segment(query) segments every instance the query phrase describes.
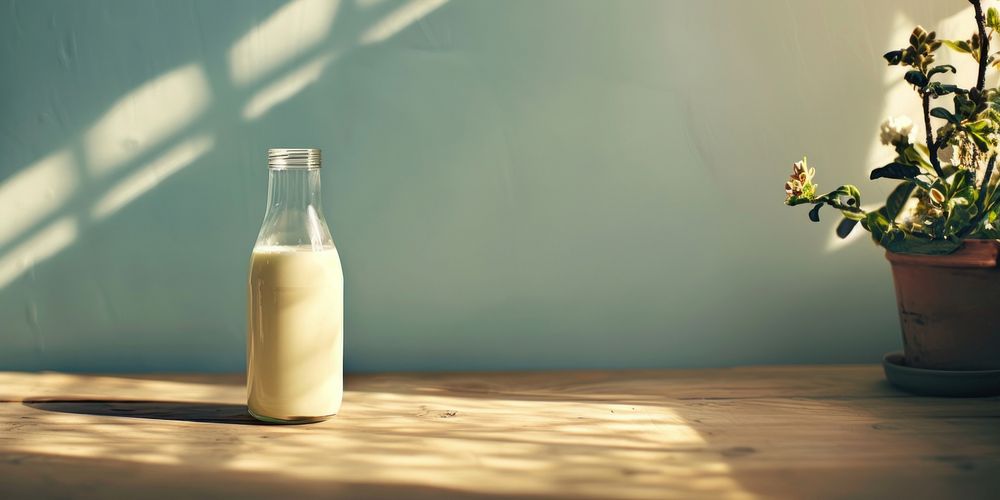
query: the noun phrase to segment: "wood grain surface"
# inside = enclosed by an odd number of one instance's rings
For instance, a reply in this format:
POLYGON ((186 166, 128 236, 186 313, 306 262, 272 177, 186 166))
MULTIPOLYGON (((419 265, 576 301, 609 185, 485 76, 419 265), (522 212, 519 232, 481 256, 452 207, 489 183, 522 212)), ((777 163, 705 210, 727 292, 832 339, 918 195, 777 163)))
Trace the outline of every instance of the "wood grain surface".
POLYGON ((328 422, 297 426, 260 425, 246 415, 242 375, 100 375, 0 373, 0 498, 328 498, 556 497, 579 498, 997 498, 1000 493, 1000 398, 948 399, 909 396, 887 386, 877 366, 800 366, 671 371, 397 374, 349 376, 341 414, 328 422))

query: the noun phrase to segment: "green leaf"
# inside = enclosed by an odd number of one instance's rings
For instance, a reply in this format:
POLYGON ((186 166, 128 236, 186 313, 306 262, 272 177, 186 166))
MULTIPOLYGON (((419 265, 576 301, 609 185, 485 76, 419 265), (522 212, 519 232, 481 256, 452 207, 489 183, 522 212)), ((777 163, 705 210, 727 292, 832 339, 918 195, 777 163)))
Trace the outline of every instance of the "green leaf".
POLYGON ((978 199, 978 192, 975 185, 970 184, 963 187, 955 192, 949 200, 949 204, 952 206, 959 205, 957 206, 970 207, 965 210, 970 211, 971 215, 975 215, 978 211, 976 206, 976 202, 978 199))
POLYGON ((951 176, 956 173, 959 169, 959 167, 953 165, 951 166, 944 166, 943 165, 942 170, 944 174, 943 178, 947 178, 951 176))
POLYGON ((861 221, 866 217, 866 213, 862 211, 840 210, 845 218, 857 221, 861 221))
POLYGON ((914 236, 909 234, 904 234, 903 238, 891 241, 884 245, 887 250, 897 253, 932 255, 940 255, 949 254, 955 251, 962 245, 962 241, 952 240, 931 239, 914 236))
POLYGON ((889 65, 898 65, 902 58, 902 50, 895 50, 885 53, 883 56, 884 59, 886 59, 889 65))
POLYGON ((1000 224, 997 223, 998 218, 998 214, 995 207, 985 213, 976 224, 976 228, 972 233, 968 235, 968 238, 983 239, 1000 239, 1000 224))
POLYGON ((836 229, 836 233, 838 237, 842 239, 847 237, 853 230, 857 225, 860 220, 857 220, 845 217, 841 220, 836 229))
POLYGON ((854 201, 853 206, 860 206, 861 202, 861 194, 859 190, 856 186, 852 185, 846 185, 842 187, 847 188, 849 195, 854 201))
POLYGON ((883 214, 878 211, 868 212, 865 220, 861 222, 863 227, 868 230, 871 234, 873 241, 881 245, 891 227, 890 222, 885 218, 883 214))
POLYGON ((975 111, 975 105, 965 94, 956 94, 953 99, 954 103, 954 114, 960 118, 970 117, 975 111))
POLYGON ((993 124, 990 120, 982 119, 968 124, 966 127, 969 131, 980 133, 987 133, 993 130, 993 124))
POLYGON ((904 78, 907 82, 917 87, 923 88, 927 85, 928 81, 928 77, 918 70, 910 70, 905 73, 904 78))
POLYGON ((967 134, 980 151, 985 152, 989 151, 991 144, 987 136, 976 132, 969 131, 967 134))
POLYGON ((921 174, 920 168, 912 165, 908 165, 896 162, 892 162, 882 167, 873 170, 870 175, 870 179, 873 180, 880 178, 903 179, 909 179, 921 174))
POLYGON ((886 204, 882 209, 885 216, 888 220, 895 220, 910 197, 916 186, 913 182, 906 181, 899 184, 887 197, 886 204))
POLYGON ((970 226, 971 219, 975 214, 975 206, 965 206, 953 205, 951 210, 947 218, 945 226, 948 234, 955 234, 970 226))
POLYGON ((956 68, 952 65, 945 64, 936 66, 928 71, 927 76, 929 79, 936 74, 941 73, 945 73, 949 71, 952 73, 956 73, 957 72, 956 68))
POLYGON ((975 175, 972 171, 966 170, 962 170, 959 174, 954 176, 948 190, 956 195, 971 185, 973 185, 975 181, 975 175))
POLYGON ((983 206, 992 211, 996 210, 1000 210, 1000 204, 997 203, 1000 202, 1000 191, 997 187, 995 183, 992 188, 988 188, 988 192, 984 201, 983 206))
POLYGON ((953 84, 945 84, 938 82, 930 82, 925 89, 935 97, 939 97, 945 95, 953 93, 962 93, 964 90, 953 84))
POLYGON ((945 108, 941 107, 937 107, 930 110, 929 114, 932 116, 943 119, 953 123, 958 123, 960 120, 953 115, 950 111, 945 108))
POLYGON ((818 203, 810 210, 808 215, 810 220, 814 222, 820 222, 819 214, 819 210, 824 206, 823 202, 818 203))
POLYGON ((820 199, 832 200, 833 199, 838 199, 843 196, 848 198, 846 203, 847 205, 856 207, 860 205, 861 201, 861 194, 857 187, 852 185, 844 185, 820 197, 820 199))
POLYGON ((879 211, 874 211, 868 213, 864 221, 866 226, 870 230, 877 230, 884 231, 888 230, 891 224, 889 220, 879 211))
POLYGON ((917 144, 907 144, 902 150, 897 149, 899 156, 896 160, 900 163, 915 165, 919 166, 929 172, 933 172, 933 168, 927 159, 929 158, 927 146, 921 142, 917 144))
POLYGON ((987 26, 994 30, 1000 30, 1000 12, 998 12, 996 8, 990 7, 987 11, 986 22, 987 26))
POLYGON ((967 41, 957 40, 941 40, 942 43, 953 50, 963 53, 972 53, 972 50, 970 46, 967 41))

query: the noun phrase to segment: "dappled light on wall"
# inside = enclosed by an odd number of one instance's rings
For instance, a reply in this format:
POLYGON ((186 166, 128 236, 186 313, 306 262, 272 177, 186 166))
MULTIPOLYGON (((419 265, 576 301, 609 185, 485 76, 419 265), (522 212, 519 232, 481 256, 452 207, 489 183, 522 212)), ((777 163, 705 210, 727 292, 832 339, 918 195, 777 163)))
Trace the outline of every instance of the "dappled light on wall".
POLYGON ((106 217, 199 157, 212 147, 210 137, 199 136, 186 140, 106 190, 102 178, 113 171, 122 169, 145 152, 158 146, 194 121, 208 106, 210 99, 209 85, 203 70, 199 65, 191 64, 170 71, 140 86, 115 102, 79 139, 83 147, 82 155, 78 155, 69 147, 58 149, 0 184, 0 208, 7 216, 0 229, 0 289, 4 287, 33 268, 68 247, 91 221, 71 213, 75 205, 88 203, 87 198, 95 193, 100 194, 90 213, 94 220, 106 217), (58 219, 40 228, 35 227, 53 215, 58 219), (86 169, 77 161, 80 156, 86 158, 86 169), (25 240, 11 248, 4 248, 19 239, 25 240))
POLYGON ((95 203, 91 212, 93 219, 102 219, 115 212, 128 203, 154 188, 165 179, 190 165, 212 148, 213 140, 209 134, 204 134, 186 139, 156 159, 143 166, 110 189, 95 203))
POLYGON ((230 77, 236 85, 243 86, 254 82, 319 43, 329 34, 340 2, 332 0, 296 0, 283 6, 266 20, 253 28, 234 44, 228 54, 230 77))
POLYGON ((0 213, 4 219, 0 227, 0 249, 34 225, 60 208, 73 193, 79 181, 72 155, 67 150, 59 150, 22 169, 0 185, 0 213))
POLYGON ((388 0, 356 0, 355 3, 356 6, 361 9, 367 9, 373 7, 388 0))
POLYGON ((76 238, 78 234, 78 224, 72 216, 66 216, 51 223, 39 231, 29 239, 16 247, 5 253, 0 258, 0 288, 4 287, 39 263, 53 256, 71 244, 76 238))
POLYGON ((413 0, 392 12, 364 32, 359 39, 362 44, 369 44, 384 41, 425 16, 431 12, 446 4, 448 0, 413 0))
POLYGON ((214 148, 219 124, 258 121, 279 105, 290 100, 321 79, 350 47, 384 41, 446 3, 446 0, 416 0, 387 5, 375 0, 352 3, 353 12, 365 12, 369 19, 358 24, 352 33, 348 27, 346 47, 338 48, 329 37, 342 3, 328 0, 292 0, 273 12, 266 19, 241 35, 224 54, 230 81, 212 82, 215 73, 202 61, 186 63, 166 70, 117 97, 92 122, 47 155, 19 169, 0 182, 0 212, 8 215, 0 227, 0 289, 64 249, 87 231, 196 162, 214 148), (213 87, 222 91, 235 91, 237 86, 249 87, 247 97, 234 111, 214 101, 213 87))
POLYGON ((160 143, 194 121, 207 107, 211 99, 208 81, 202 68, 194 63, 170 71, 138 88, 120 99, 95 124, 85 135, 84 142, 88 167, 91 173, 98 175, 106 174, 160 143))
POLYGON ((325 69, 336 57, 332 54, 320 55, 260 90, 249 100, 243 109, 242 115, 245 120, 251 121, 262 117, 275 106, 292 98, 308 86, 321 78, 325 69))

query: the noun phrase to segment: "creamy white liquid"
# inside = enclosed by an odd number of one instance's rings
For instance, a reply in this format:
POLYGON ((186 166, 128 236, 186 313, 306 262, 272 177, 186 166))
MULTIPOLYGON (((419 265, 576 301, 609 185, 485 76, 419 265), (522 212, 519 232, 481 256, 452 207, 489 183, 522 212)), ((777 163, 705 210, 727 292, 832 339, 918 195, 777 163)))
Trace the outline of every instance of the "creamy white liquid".
POLYGON ((248 367, 247 385, 249 409, 255 416, 281 420, 314 420, 337 413, 343 398, 343 277, 339 256, 335 248, 315 251, 307 247, 258 247, 253 250, 249 282, 248 367))

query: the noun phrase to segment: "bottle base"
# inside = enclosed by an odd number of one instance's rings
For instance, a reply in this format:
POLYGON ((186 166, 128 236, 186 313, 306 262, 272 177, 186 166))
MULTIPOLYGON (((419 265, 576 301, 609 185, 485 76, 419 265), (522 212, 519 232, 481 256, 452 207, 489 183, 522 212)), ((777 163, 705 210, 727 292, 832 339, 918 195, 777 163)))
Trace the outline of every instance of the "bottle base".
POLYGON ((262 415, 256 413, 252 410, 248 408, 248 413, 254 418, 260 421, 273 424, 282 424, 289 425, 315 423, 327 420, 335 416, 336 413, 327 415, 317 416, 297 416, 293 417, 279 418, 262 415))

